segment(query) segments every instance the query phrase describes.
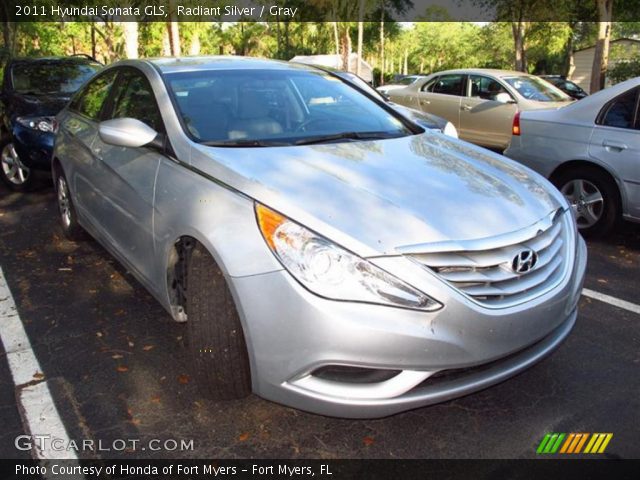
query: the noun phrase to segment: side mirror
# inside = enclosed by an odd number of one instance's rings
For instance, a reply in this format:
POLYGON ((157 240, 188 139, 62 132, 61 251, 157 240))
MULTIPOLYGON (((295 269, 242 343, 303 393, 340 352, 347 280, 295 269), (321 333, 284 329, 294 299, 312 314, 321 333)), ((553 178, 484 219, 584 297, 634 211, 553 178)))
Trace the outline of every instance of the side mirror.
POLYGON ((512 104, 516 103, 514 99, 508 93, 504 92, 500 93, 495 96, 495 101, 505 104, 512 104))
POLYGON ((160 135, 155 130, 139 120, 131 118, 118 118, 104 121, 100 123, 98 129, 101 140, 110 145, 133 148, 139 148, 151 144, 160 135))

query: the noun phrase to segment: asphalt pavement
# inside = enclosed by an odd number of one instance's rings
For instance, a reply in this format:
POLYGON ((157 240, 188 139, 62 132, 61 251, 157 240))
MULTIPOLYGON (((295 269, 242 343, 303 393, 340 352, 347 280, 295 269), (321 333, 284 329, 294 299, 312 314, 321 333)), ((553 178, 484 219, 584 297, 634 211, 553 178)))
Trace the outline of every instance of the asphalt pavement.
MULTIPOLYGON (((614 434, 604 456, 640 459, 640 315, 591 298, 582 297, 577 324, 571 335, 554 354, 515 378, 470 396, 378 420, 346 420, 313 415, 271 403, 256 396, 234 402, 213 402, 202 398, 188 373, 185 326, 174 322, 143 287, 94 240, 76 243, 65 240, 58 225, 55 197, 50 187, 27 194, 10 193, 0 186, 0 264, 53 399, 70 438, 98 440, 103 450, 80 455, 113 458, 533 458, 537 447, 546 432, 610 432, 614 434), (121 448, 120 439, 137 441, 135 448, 121 448)), ((636 304, 640 303, 640 225, 624 224, 609 239, 589 242, 589 262, 585 287, 636 304)), ((4 351, 0 351, 0 458, 22 458, 29 453, 15 449, 15 437, 25 433, 4 351)))

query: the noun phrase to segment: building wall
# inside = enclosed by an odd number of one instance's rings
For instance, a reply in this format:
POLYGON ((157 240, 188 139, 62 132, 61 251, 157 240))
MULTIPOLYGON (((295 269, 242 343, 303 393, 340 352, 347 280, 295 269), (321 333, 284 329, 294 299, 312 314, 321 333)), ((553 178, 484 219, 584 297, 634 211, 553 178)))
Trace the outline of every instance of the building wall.
MULTIPOLYGON (((569 79, 576 83, 587 92, 590 93, 591 72, 595 53, 595 47, 591 47, 575 52, 574 51, 573 66, 569 79)), ((610 56, 609 67, 611 67, 621 60, 629 59, 640 52, 640 41, 619 40, 611 42, 610 47, 610 56)))

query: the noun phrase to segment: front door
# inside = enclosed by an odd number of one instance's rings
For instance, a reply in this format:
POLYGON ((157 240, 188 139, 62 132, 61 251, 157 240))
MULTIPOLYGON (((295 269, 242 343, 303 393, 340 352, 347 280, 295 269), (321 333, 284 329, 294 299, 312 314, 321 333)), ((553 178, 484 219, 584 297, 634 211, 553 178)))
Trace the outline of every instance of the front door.
POLYGON ((459 136, 463 139, 484 146, 501 149, 505 149, 509 144, 512 133, 513 119, 517 109, 515 100, 503 85, 493 78, 482 75, 470 75, 466 93, 461 102, 459 136), (512 103, 504 101, 506 94, 512 103), (501 97, 501 101, 496 100, 501 97))
MULTIPOLYGON (((164 154, 151 147, 130 148, 110 145, 102 141, 98 135, 92 147, 93 153, 99 161, 99 177, 97 181, 101 198, 101 209, 100 218, 101 226, 110 243, 114 245, 121 256, 147 280, 153 278, 152 273, 155 253, 153 236, 154 188, 157 171, 164 154)), ((152 89, 143 73, 133 68, 123 68, 116 89, 111 110, 107 118, 132 118, 142 121, 160 133, 164 133, 163 122, 152 89)))

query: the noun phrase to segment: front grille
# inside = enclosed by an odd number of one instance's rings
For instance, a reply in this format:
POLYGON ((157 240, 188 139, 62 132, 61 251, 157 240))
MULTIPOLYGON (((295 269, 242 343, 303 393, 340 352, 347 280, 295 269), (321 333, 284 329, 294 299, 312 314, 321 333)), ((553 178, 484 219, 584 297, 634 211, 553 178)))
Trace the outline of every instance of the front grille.
POLYGON ((523 241, 494 248, 481 250, 474 249, 410 254, 412 259, 429 268, 454 287, 480 303, 495 307, 504 307, 523 302, 548 291, 562 280, 568 257, 566 215, 557 214, 550 225, 545 230, 539 230, 523 241), (524 273, 518 273, 513 269, 514 257, 529 248, 537 254, 537 261, 530 270, 524 273))

